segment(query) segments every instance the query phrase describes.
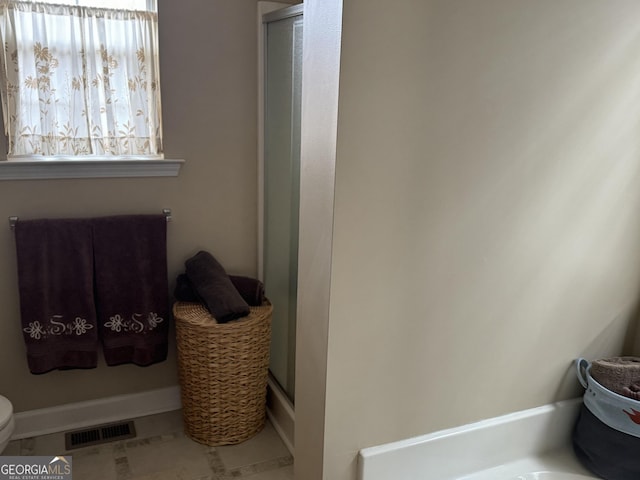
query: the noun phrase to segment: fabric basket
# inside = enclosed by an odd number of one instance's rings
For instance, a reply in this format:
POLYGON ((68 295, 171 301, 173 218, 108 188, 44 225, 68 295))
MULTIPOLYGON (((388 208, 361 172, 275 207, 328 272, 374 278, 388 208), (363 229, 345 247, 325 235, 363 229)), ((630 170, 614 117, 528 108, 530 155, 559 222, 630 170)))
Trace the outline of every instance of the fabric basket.
POLYGON ((272 306, 268 299, 260 307, 251 307, 249 316, 219 325, 206 309, 199 303, 175 302, 173 309, 176 327, 178 369, 185 428, 185 433, 195 441, 211 446, 237 444, 253 436, 263 428, 265 422, 267 385, 271 328, 272 306))
POLYGON ((590 363, 581 357, 576 362, 578 380, 586 390, 583 399, 583 404, 573 432, 573 446, 577 457, 586 468, 606 480, 640 480, 640 401, 625 397, 609 390, 598 383, 590 374, 590 363))

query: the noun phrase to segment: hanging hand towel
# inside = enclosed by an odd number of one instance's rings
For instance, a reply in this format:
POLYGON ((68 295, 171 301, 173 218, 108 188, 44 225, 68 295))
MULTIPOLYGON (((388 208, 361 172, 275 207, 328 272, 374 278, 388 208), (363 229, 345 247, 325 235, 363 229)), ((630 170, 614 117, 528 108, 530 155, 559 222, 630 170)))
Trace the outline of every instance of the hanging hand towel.
POLYGON ((166 218, 162 215, 133 215, 97 218, 93 220, 96 289, 96 305, 99 328, 106 362, 109 366, 129 363, 144 366, 166 360, 167 353, 168 327, 170 313, 168 287, 166 253, 166 218))
POLYGON ((92 368, 97 365, 97 334, 93 289, 93 261, 91 224, 85 220, 44 220, 18 221, 15 230, 22 329, 27 349, 27 358, 30 371, 35 374, 44 373, 55 369, 92 368))

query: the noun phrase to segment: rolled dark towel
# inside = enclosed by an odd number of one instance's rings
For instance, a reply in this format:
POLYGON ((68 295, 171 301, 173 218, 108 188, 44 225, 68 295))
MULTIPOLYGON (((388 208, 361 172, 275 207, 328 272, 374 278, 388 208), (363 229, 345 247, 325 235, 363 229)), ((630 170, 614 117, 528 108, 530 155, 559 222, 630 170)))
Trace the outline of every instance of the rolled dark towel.
POLYGON ((178 275, 176 279, 176 286, 174 292, 174 296, 177 301, 185 302, 200 303, 204 303, 195 290, 189 279, 187 275, 183 273, 178 275))
POLYGON ((259 280, 249 277, 244 276, 230 275, 230 278, 233 284, 245 301, 251 306, 261 306, 265 299, 264 284, 259 280))
MULTIPOLYGON (((229 275, 229 278, 236 289, 249 306, 259 306, 263 304, 265 297, 264 284, 260 281, 251 277, 235 275, 229 275)), ((194 287, 186 274, 179 274, 176 280, 176 286, 174 292, 174 296, 178 301, 198 303, 204 303, 202 298, 198 295, 194 287)))
POLYGON ((234 286, 222 265, 209 253, 205 251, 200 251, 185 262, 186 274, 195 291, 215 319, 220 323, 224 323, 248 315, 250 311, 249 306, 234 286))

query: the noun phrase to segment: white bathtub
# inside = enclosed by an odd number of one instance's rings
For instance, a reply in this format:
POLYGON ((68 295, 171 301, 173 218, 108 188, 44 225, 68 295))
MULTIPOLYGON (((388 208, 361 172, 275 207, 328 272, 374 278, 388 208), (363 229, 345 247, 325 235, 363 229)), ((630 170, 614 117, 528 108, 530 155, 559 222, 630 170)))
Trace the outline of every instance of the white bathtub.
POLYGON ((579 480, 599 478, 592 475, 578 463, 573 454, 570 443, 571 432, 582 399, 577 399, 536 408, 414 438, 361 450, 358 459, 359 480, 579 480))

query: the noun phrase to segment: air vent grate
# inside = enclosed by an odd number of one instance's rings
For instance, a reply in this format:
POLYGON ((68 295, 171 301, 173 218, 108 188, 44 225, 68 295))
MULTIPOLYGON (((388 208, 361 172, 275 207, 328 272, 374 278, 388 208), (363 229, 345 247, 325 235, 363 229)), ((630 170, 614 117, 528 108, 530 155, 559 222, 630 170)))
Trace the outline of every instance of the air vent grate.
POLYGON ((113 441, 131 438, 136 436, 135 426, 133 421, 109 424, 76 431, 65 433, 65 441, 66 449, 69 450, 89 446, 106 443, 113 441))

